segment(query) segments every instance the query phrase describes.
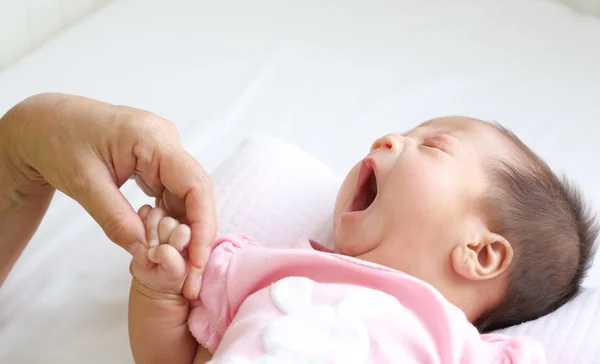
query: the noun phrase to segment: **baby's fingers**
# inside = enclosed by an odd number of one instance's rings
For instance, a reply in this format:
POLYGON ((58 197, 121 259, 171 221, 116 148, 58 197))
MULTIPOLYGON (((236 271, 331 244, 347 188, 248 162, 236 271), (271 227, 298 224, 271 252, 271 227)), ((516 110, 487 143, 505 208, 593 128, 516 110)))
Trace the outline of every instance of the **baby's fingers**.
POLYGON ((181 276, 185 275, 186 271, 186 263, 184 259, 180 253, 171 245, 164 244, 157 247, 151 248, 148 252, 148 257, 150 261, 161 266, 164 270, 176 276, 181 276))
POLYGON ((158 230, 160 221, 166 216, 166 212, 162 209, 158 208, 154 208, 149 211, 147 215, 145 223, 146 225, 146 229, 147 237, 150 248, 155 247, 159 245, 159 241, 158 230))
POLYGON ((178 252, 185 252, 185 250, 189 244, 191 237, 191 230, 189 226, 182 224, 180 224, 173 230, 169 239, 168 243, 175 248, 178 252))
POLYGON ((146 204, 147 205, 142 206, 138 211, 138 214, 144 223, 145 224, 149 213, 152 209, 152 207, 151 206, 146 204))

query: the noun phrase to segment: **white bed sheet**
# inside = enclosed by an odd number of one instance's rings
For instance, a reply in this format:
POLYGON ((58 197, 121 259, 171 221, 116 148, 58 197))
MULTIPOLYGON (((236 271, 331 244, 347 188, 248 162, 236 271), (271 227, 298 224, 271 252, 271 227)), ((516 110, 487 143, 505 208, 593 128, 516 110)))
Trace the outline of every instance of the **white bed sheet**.
MULTIPOLYGON (((367 149, 372 139, 387 132, 407 129, 428 118, 450 114, 462 114, 504 122, 553 165, 577 181, 595 209, 600 209, 600 175, 597 166, 597 140, 600 133, 600 19, 577 13, 551 0, 473 1, 344 1, 340 0, 284 2, 278 1, 166 1, 117 0, 0 74, 0 114, 29 94, 45 91, 69 92, 148 109, 175 121, 185 146, 211 171, 248 132, 266 132, 301 146, 342 175, 367 149)), ((0 292, 0 363, 131 363, 126 332, 126 304, 129 282, 127 254, 112 246, 78 205, 60 195, 55 199, 46 219, 0 292)), ((136 206, 149 201, 129 183, 122 189, 136 206)), ((585 284, 600 287, 600 262, 585 284)))

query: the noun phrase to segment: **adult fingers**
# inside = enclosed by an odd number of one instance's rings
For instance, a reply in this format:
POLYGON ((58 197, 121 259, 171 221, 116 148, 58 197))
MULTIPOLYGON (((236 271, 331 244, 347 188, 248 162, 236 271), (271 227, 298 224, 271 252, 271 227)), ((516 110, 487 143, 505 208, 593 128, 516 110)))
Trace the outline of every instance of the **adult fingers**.
POLYGON ((183 223, 188 224, 189 222, 186 217, 186 207, 185 200, 176 196, 168 190, 164 190, 161 200, 163 207, 168 211, 170 216, 173 216, 180 220, 183 223))
POLYGON ((184 283, 182 290, 184 297, 189 300, 193 300, 197 299, 201 286, 202 275, 203 271, 190 265, 189 269, 188 274, 184 283))
POLYGON ((176 197, 185 201, 186 219, 191 229, 191 240, 189 248, 189 256, 191 264, 197 268, 202 269, 207 260, 216 235, 216 216, 213 187, 211 179, 198 162, 182 148, 172 148, 167 154, 163 155, 160 165, 160 179, 167 190, 176 197))
POLYGON ((101 227, 110 240, 130 252, 137 263, 143 266, 148 264, 145 234, 145 228, 142 220, 119 190, 107 169, 102 164, 95 168, 89 169, 87 175, 76 181, 77 185, 72 188, 73 198, 79 202, 101 227))
POLYGON ((152 197, 156 197, 161 196, 162 193, 164 188, 161 184, 150 185, 150 184, 146 182, 144 178, 140 174, 136 173, 134 175, 134 179, 136 183, 144 193, 148 196, 152 197))

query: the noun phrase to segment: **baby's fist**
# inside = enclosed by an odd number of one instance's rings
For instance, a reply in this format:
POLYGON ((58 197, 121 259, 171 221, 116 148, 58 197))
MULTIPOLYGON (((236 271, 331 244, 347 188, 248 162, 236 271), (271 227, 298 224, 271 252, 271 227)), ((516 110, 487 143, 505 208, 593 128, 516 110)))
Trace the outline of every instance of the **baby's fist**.
POLYGON ((132 260, 131 268, 133 276, 141 283, 147 287, 156 291, 164 293, 181 294, 182 287, 186 277, 188 264, 186 259, 182 254, 186 249, 191 237, 191 231, 189 227, 166 215, 165 211, 160 208, 152 208, 146 205, 141 208, 138 212, 145 224, 147 237, 151 247, 148 251, 148 258, 151 262, 149 266, 145 267, 132 260))

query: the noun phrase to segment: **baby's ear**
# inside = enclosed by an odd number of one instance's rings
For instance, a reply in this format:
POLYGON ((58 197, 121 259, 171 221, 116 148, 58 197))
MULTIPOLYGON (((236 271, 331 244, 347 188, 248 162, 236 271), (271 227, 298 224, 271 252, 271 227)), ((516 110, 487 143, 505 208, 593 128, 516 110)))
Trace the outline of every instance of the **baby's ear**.
POLYGON ((476 241, 468 241, 461 244, 454 249, 452 253, 452 265, 457 274, 467 279, 474 280, 483 280, 495 278, 506 271, 513 259, 513 250, 511 244, 503 236, 490 232, 486 232, 476 241))

